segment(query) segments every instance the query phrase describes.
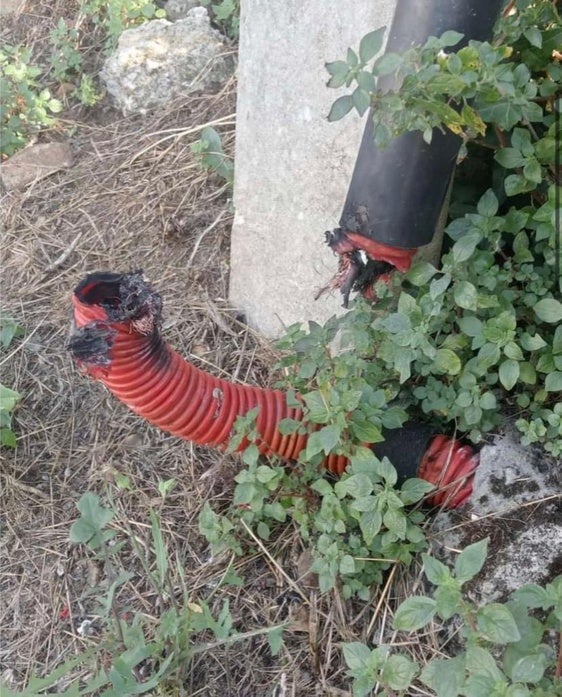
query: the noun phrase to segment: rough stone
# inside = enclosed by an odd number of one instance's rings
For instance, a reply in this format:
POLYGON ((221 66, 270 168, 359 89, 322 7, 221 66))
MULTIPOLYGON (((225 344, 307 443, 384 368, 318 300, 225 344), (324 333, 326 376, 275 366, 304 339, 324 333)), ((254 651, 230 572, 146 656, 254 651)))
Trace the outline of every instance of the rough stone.
POLYGON ((490 541, 486 563, 471 591, 480 602, 504 601, 513 590, 527 583, 542 583, 562 571, 562 475, 560 464, 542 450, 521 446, 517 433, 509 428, 504 436, 497 437, 494 443, 483 448, 481 452, 481 461, 476 473, 473 496, 461 512, 440 512, 435 518, 432 533, 437 543, 434 553, 447 558, 447 550, 459 550, 476 541, 488 537, 490 541))
POLYGON ((206 8, 198 7, 189 11, 186 18, 173 22, 164 19, 153 20, 133 29, 126 30, 120 37, 116 51, 106 60, 100 75, 115 104, 125 112, 144 112, 163 105, 175 98, 199 90, 211 90, 228 78, 233 70, 233 62, 219 33, 212 28, 206 8))
POLYGON ((33 182, 44 178, 62 169, 71 168, 73 161, 71 148, 68 143, 54 143, 36 144, 28 147, 13 155, 2 164, 1 175, 2 183, 7 191, 22 188, 33 182))
POLYGON ((279 336, 289 324, 311 320, 322 322, 340 310, 341 300, 338 294, 324 296, 314 302, 315 293, 336 273, 337 261, 324 242, 324 232, 337 227, 345 199, 365 122, 354 113, 335 123, 327 123, 331 103, 346 91, 327 89, 328 76, 324 63, 344 58, 348 47, 357 48, 363 35, 378 27, 390 24, 395 4, 392 0, 345 2, 329 0, 302 3, 298 0, 246 0, 242 5, 240 32, 234 195, 235 217, 232 234, 231 257, 230 299, 246 316, 250 324, 269 337, 279 336))
POLYGON ((176 21, 185 18, 190 10, 201 5, 197 0, 167 0, 167 2, 161 3, 166 12, 166 18, 170 21, 176 21))

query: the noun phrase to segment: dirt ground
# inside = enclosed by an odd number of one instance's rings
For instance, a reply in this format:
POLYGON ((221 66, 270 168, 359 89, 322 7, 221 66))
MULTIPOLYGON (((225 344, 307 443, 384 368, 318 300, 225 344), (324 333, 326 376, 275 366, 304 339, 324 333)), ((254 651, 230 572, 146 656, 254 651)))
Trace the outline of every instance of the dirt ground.
MULTIPOLYGON (((67 353, 71 291, 86 273, 96 270, 126 271, 142 269, 164 298, 164 333, 168 341, 197 366, 241 382, 268 385, 275 351, 244 324, 239 313, 227 303, 231 214, 230 192, 217 177, 201 172, 189 148, 203 126, 216 122, 227 152, 233 153, 236 85, 234 79, 217 94, 192 96, 146 116, 123 116, 104 101, 94 108, 67 107, 58 127, 40 135, 39 141, 70 141, 74 155, 74 167, 2 197, 2 311, 23 326, 24 333, 1 358, 1 382, 24 396, 13 421, 19 447, 1 452, 2 513, 0 591, 0 671, 11 688, 22 690, 33 673, 43 676, 99 639, 92 587, 100 583, 100 566, 86 549, 69 543, 69 528, 77 517, 76 502, 88 490, 113 499, 118 515, 113 525, 122 537, 134 534, 141 547, 150 547, 150 508, 158 510, 170 557, 181 571, 193 600, 206 599, 216 617, 227 598, 236 628, 242 633, 289 620, 283 651, 273 658, 264 635, 202 653, 195 657, 185 689, 157 694, 243 697, 350 695, 338 642, 393 640, 388 624, 397 602, 420 586, 420 570, 396 570, 367 604, 344 601, 337 591, 320 596, 315 588, 300 584, 301 601, 292 592, 298 580, 303 543, 290 524, 266 551, 257 547, 251 557, 213 559, 198 529, 197 516, 207 500, 217 509, 229 502, 240 460, 169 437, 137 418, 100 386, 78 374, 67 353), (244 583, 212 590, 231 564, 244 583), (175 488, 163 500, 157 483, 174 479, 175 488), (89 637, 78 632, 84 620, 93 622, 89 637), (127 476, 131 488, 115 486, 127 476), (56 261, 72 247, 62 264, 56 261)), ((1 37, 13 43, 24 39, 41 53, 41 42, 69 7, 61 1, 52 3, 27 3, 22 16, 4 23, 1 37)), ((135 573, 117 597, 121 608, 151 621, 159 614, 154 593, 144 580, 138 558, 121 556, 122 569, 135 573)), ((414 655, 436 656, 440 648, 432 638, 427 647, 407 646, 414 655)))

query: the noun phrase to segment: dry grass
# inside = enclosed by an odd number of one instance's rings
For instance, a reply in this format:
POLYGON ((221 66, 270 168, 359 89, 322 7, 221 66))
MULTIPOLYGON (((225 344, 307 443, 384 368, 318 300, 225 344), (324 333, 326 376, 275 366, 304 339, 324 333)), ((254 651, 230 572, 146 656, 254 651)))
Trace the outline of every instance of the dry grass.
MULTIPOLYGON (((121 540, 135 540, 141 550, 151 546, 148 510, 158 508, 173 570, 171 582, 179 594, 186 587, 193 601, 206 598, 216 616, 227 598, 238 632, 251 631, 289 620, 285 649, 274 659, 262 634, 233 646, 218 646, 196 656, 184 688, 189 695, 343 695, 348 686, 337 645, 341 640, 366 639, 373 608, 388 617, 388 587, 367 607, 344 602, 336 592, 323 596, 300 581, 298 565, 303 543, 290 527, 266 550, 256 544, 255 553, 241 560, 211 558, 197 527, 198 513, 206 500, 217 509, 230 502, 238 460, 174 439, 148 426, 130 413, 100 386, 79 375, 66 353, 71 290, 87 271, 143 269, 165 300, 165 334, 171 343, 200 367, 242 382, 266 385, 274 355, 270 346, 253 333, 227 304, 230 210, 229 193, 216 179, 200 171, 189 148, 203 126, 213 124, 221 132, 227 152, 233 152, 235 87, 233 80, 217 95, 197 95, 153 115, 123 117, 105 103, 90 112, 68 109, 57 132, 46 133, 45 139, 71 139, 76 161, 72 169, 3 196, 2 309, 26 330, 2 358, 2 381, 24 395, 14 421, 19 440, 16 451, 3 452, 2 478, 3 518, 0 618, 3 627, 0 654, 2 674, 15 689, 23 689, 32 673, 43 675, 99 640, 93 588, 107 585, 103 568, 86 549, 69 544, 69 528, 77 516, 75 503, 86 490, 112 497, 118 514, 113 524, 121 540), (244 585, 212 590, 232 563, 244 585), (176 486, 163 502, 158 494, 158 481, 174 478, 176 486), (85 638, 78 631, 84 619, 93 621, 93 635, 85 638), (130 490, 120 489, 114 484, 117 476, 129 478, 130 490)), ((128 545, 118 564, 136 574, 119 592, 118 606, 154 622, 161 609, 138 558, 128 545)), ((51 7, 38 5, 11 30, 38 43, 37 16, 51 28, 64 2, 51 7)))

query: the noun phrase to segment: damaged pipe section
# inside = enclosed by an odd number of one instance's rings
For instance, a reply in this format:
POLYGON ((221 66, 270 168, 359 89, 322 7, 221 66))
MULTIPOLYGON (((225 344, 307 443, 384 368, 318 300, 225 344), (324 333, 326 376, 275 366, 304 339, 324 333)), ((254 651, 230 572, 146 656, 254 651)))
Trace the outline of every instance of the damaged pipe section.
MULTIPOLYGON (((100 381, 119 399, 140 416, 167 432, 198 444, 226 448, 233 434, 236 418, 258 407, 256 426, 260 435, 259 450, 263 455, 276 455, 286 460, 297 460, 307 443, 308 433, 284 435, 279 430, 280 420, 287 418, 304 421, 302 409, 288 406, 285 392, 231 383, 196 368, 165 343, 160 333, 162 306, 161 298, 143 278, 141 272, 127 274, 95 273, 88 275, 76 288, 73 295, 74 322, 68 348, 77 365, 92 377, 100 381)), ((432 504, 454 507, 464 503, 471 494, 474 471, 478 463, 478 455, 468 446, 442 435, 434 436, 428 426, 410 424, 387 433, 385 442, 371 447, 378 457, 388 456, 402 478, 421 476, 440 489, 431 499, 432 504)), ((323 464, 331 473, 342 474, 348 461, 341 455, 329 455, 323 464)), ((309 432, 321 427, 309 424, 309 432)), ((248 444, 243 442, 237 450, 243 450, 248 444)))
MULTIPOLYGON (((326 289, 339 287, 346 307, 351 289, 372 297, 373 282, 384 279, 394 269, 407 271, 418 248, 429 243, 434 235, 461 144, 461 138, 449 131, 434 129, 431 144, 426 144, 420 131, 409 132, 395 138, 383 151, 374 144, 372 111, 370 111, 338 228, 327 234, 327 243, 340 257, 338 272, 326 289)), ((486 40, 491 37, 494 23, 500 12, 503 0, 398 0, 385 52, 402 53, 417 45, 423 45, 430 36, 439 36, 449 29, 465 35, 457 48, 467 44, 469 40, 486 40)), ((379 78, 377 89, 384 93, 395 91, 401 86, 395 74, 379 78)))

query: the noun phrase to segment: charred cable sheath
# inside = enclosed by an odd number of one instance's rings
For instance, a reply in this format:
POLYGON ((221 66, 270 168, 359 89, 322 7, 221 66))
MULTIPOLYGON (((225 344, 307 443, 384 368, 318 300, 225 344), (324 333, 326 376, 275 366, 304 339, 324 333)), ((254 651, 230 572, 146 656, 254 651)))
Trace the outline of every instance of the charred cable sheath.
MULTIPOLYGON (((300 408, 288 407, 285 392, 231 383, 194 367, 163 341, 160 331, 162 303, 160 297, 143 278, 139 271, 131 274, 94 273, 87 276, 76 288, 73 295, 74 325, 69 343, 69 349, 76 363, 94 378, 100 381, 119 399, 136 413, 158 427, 176 436, 204 445, 226 448, 231 440, 236 419, 256 407, 260 408, 255 423, 261 439, 257 443, 261 454, 278 456, 286 460, 297 460, 308 440, 308 432, 283 435, 279 429, 280 420, 287 418, 303 422, 303 413, 300 408)), ((441 503, 446 502, 446 493, 454 475, 463 494, 456 490, 452 501, 456 506, 470 495, 474 470, 478 463, 478 456, 457 441, 442 436, 432 437, 426 427, 409 426, 388 432, 386 442, 372 447, 377 456, 388 455, 403 478, 414 475, 420 467, 426 480, 446 488, 441 503), (452 465, 449 474, 445 466, 449 461, 452 465)), ((330 454, 323 464, 330 472, 340 475, 347 466, 346 457, 330 454)), ((243 450, 248 443, 242 443, 237 450, 243 450)), ((310 431, 321 426, 310 424, 310 431)))

